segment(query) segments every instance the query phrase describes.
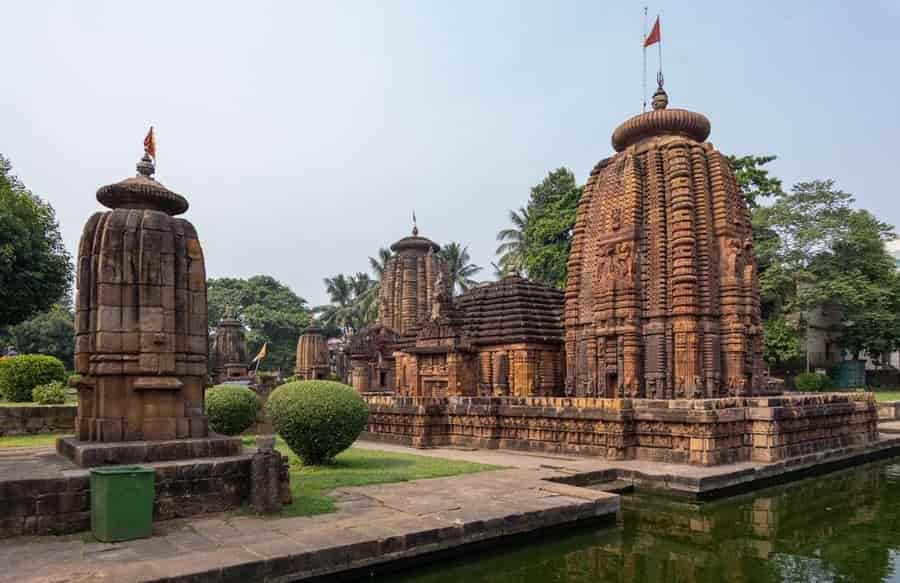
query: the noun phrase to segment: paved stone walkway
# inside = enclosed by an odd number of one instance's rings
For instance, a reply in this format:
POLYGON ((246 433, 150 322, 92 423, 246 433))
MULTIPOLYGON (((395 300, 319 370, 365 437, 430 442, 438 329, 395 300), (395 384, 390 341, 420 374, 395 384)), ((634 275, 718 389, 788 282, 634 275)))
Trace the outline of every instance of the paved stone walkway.
MULTIPOLYGON (((89 582, 210 581, 291 581, 452 548, 456 546, 591 518, 616 515, 620 499, 613 494, 543 480, 560 474, 542 463, 556 459, 498 452, 417 451, 413 452, 442 457, 477 459, 513 468, 452 477, 335 490, 338 509, 335 513, 313 517, 265 518, 227 514, 155 523, 153 538, 114 544, 90 542, 90 536, 30 537, 0 540, 0 582, 85 583, 89 582)), ((362 443, 359 447, 409 452, 410 448, 362 443)))
POLYGON ((231 582, 285 582, 367 566, 584 519, 613 515, 619 510, 619 497, 596 489, 577 487, 567 483, 626 481, 639 487, 663 489, 676 493, 697 495, 813 469, 822 464, 838 467, 880 455, 900 455, 900 436, 883 434, 878 444, 807 456, 778 464, 743 463, 711 468, 640 461, 609 462, 597 458, 457 448, 418 450, 390 444, 358 442, 355 447, 376 449, 498 465, 511 468, 461 476, 335 490, 338 512, 314 517, 264 519, 250 516, 220 515, 155 523, 151 539, 115 544, 90 543, 85 535, 0 539, 0 582, 83 583, 92 582, 139 583, 154 581, 231 582))

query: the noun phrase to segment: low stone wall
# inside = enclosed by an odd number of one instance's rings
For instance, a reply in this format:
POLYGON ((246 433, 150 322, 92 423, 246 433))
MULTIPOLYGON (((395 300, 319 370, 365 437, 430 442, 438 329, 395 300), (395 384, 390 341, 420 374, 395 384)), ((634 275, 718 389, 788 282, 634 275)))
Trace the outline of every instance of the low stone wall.
POLYGON ((44 433, 69 433, 74 432, 74 428, 77 405, 51 405, 35 406, 0 406, 0 437, 5 436, 44 433))
POLYGON ((868 443, 877 439, 875 403, 870 393, 827 393, 811 395, 769 397, 678 400, 566 398, 461 397, 424 398, 363 395, 371 411, 364 437, 422 447, 456 445, 602 456, 611 460, 640 459, 672 463, 688 463, 708 466, 747 460, 770 462, 821 451, 868 443))
POLYGON ((882 421, 891 421, 900 419, 900 401, 889 401, 885 402, 877 402, 878 419, 882 421))
MULTIPOLYGON (((0 538, 25 535, 58 535, 90 530, 90 517, 91 501, 89 472, 85 470, 69 470, 63 477, 0 481, 0 538)), ((244 505, 250 499, 252 453, 232 458, 181 461, 156 464, 154 511, 154 520, 164 520, 233 509, 244 505)), ((287 457, 282 457, 279 485, 282 503, 290 503, 290 495, 287 457)))

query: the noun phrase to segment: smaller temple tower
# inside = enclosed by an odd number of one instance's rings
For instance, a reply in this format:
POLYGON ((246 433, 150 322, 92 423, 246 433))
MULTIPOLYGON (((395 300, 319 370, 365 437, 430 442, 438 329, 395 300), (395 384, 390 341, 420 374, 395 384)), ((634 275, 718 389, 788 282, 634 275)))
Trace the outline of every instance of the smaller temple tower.
POLYGON ((418 228, 414 226, 411 236, 405 237, 391 245, 391 251, 395 254, 386 262, 379 292, 379 302, 378 325, 388 328, 402 336, 412 331, 416 325, 430 318, 431 299, 435 292, 439 271, 445 269, 443 262, 437 254, 441 247, 428 238, 419 236, 418 228))
POLYGON ((211 354, 213 383, 219 384, 228 380, 240 380, 247 379, 249 371, 246 344, 243 332, 243 326, 240 321, 233 317, 230 306, 226 306, 225 313, 218 323, 213 336, 211 354))
POLYGON ((330 359, 327 345, 321 333, 321 328, 312 323, 298 339, 296 355, 296 363, 295 374, 299 380, 306 380, 327 379, 330 369, 330 359))
POLYGON ((440 246, 426 237, 419 236, 418 228, 414 225, 411 236, 404 237, 391 245, 392 256, 386 262, 379 289, 378 304, 378 316, 376 324, 359 331, 355 334, 350 343, 351 384, 359 392, 381 392, 395 390, 397 381, 394 353, 404 342, 413 342, 418 328, 431 318, 433 296, 438 294, 444 280, 439 276, 446 271, 446 265, 439 254, 440 246))

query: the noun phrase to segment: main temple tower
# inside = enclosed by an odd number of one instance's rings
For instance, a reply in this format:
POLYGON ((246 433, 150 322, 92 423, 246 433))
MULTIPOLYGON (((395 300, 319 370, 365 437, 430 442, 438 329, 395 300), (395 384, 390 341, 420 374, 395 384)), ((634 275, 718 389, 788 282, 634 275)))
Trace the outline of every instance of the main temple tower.
POLYGON ((578 210, 569 262, 565 312, 568 393, 580 396, 670 398, 705 398, 759 394, 764 390, 761 351, 759 292, 749 213, 726 157, 705 141, 711 131, 708 119, 699 113, 667 108, 668 98, 661 86, 653 97, 653 110, 625 121, 612 133, 612 144, 617 154, 598 163, 588 179, 578 210))

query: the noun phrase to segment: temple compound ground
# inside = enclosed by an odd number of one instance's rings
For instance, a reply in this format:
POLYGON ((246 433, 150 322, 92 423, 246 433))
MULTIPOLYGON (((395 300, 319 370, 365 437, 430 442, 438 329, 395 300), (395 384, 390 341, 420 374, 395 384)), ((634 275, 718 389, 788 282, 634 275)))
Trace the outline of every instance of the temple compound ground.
MULTIPOLYGON (((489 464, 506 468, 468 475, 334 490, 337 512, 313 517, 266 518, 230 513, 155 523, 153 538, 114 544, 100 544, 80 534, 61 537, 24 537, 0 541, 1 582, 55 582, 112 581, 127 583, 210 581, 218 582, 293 581, 350 572, 362 577, 382 569, 396 568, 421 555, 452 553, 454 548, 476 553, 475 547, 531 534, 545 538, 554 536, 554 528, 567 529, 578 523, 613 526, 620 504, 619 496, 605 490, 635 489, 697 497, 727 494, 863 459, 848 449, 841 455, 815 454, 786 463, 765 464, 750 462, 714 467, 635 461, 609 462, 596 457, 561 456, 493 450, 432 449, 416 450, 402 446, 356 443, 362 447, 489 464)), ((868 459, 900 452, 900 438, 882 437, 868 459)))

